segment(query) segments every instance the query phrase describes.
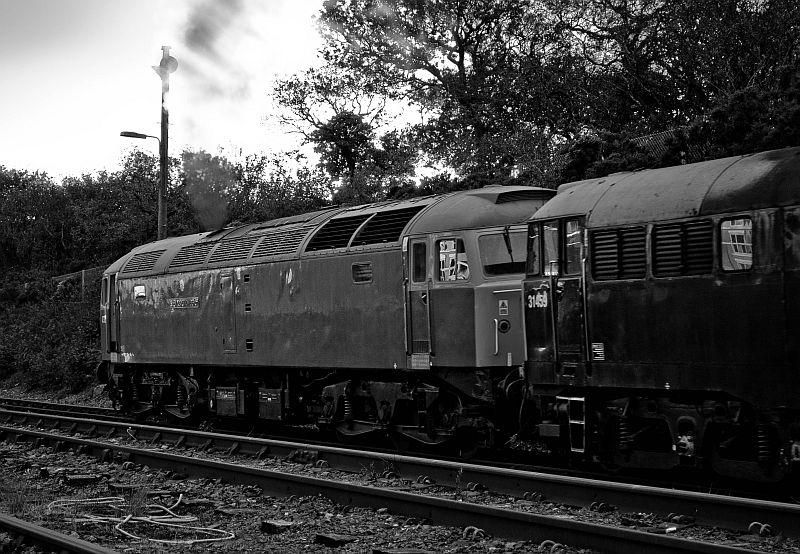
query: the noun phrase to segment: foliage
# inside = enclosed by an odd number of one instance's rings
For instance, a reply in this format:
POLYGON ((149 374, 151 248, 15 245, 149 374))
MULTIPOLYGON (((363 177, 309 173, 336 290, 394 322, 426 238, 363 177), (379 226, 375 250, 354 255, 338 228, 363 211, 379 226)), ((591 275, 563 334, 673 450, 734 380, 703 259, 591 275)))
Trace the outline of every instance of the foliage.
MULTIPOLYGON (((102 172, 63 179, 58 185, 46 175, 0 168, 0 328, 0 378, 8 378, 27 387, 71 392, 93 381, 99 341, 99 277, 94 278, 82 296, 75 281, 54 282, 52 276, 83 269, 106 266, 139 245, 156 239, 158 158, 134 150, 123 161, 123 168, 117 172, 102 172)), ((251 156, 239 162, 202 152, 184 152, 180 160, 170 159, 170 185, 167 198, 169 235, 193 233, 230 224, 254 222, 315 210, 326 205, 332 194, 329 178, 318 170, 310 169, 297 154, 281 157, 251 156)))
POLYGON ((425 2, 406 0, 392 4, 370 0, 353 0, 342 2, 326 2, 320 16, 326 45, 323 53, 329 66, 359 74, 372 90, 382 90, 391 99, 411 103, 427 120, 413 126, 427 155, 434 161, 443 162, 460 174, 495 172, 507 175, 521 156, 521 144, 534 143, 572 126, 569 89, 583 78, 573 56, 550 30, 552 21, 549 15, 533 9, 534 2, 525 0, 479 0, 468 2, 457 0, 440 0, 425 2))
MULTIPOLYGON (((681 161, 681 151, 703 149, 709 154, 732 149, 713 145, 731 140, 738 131, 714 116, 732 108, 725 105, 752 95, 760 107, 767 105, 765 97, 785 89, 800 63, 800 12, 792 0, 689 0, 683 3, 658 0, 405 0, 327 0, 320 11, 323 66, 287 79, 295 85, 293 98, 278 91, 277 102, 291 109, 313 92, 324 107, 341 106, 345 99, 368 98, 385 112, 389 103, 408 106, 421 119, 397 122, 426 161, 457 177, 450 184, 473 186, 522 178, 527 183, 550 185, 577 176, 626 167, 681 161), (696 125, 699 120, 712 122, 713 130, 679 136, 667 154, 638 151, 632 139, 696 125), (599 165, 587 172, 585 156, 594 148, 599 165), (341 84, 335 76, 357 76, 341 84), (694 145, 684 143, 695 139, 711 143, 694 145), (559 169, 568 166, 567 175, 558 176, 559 169), (573 152, 577 159, 563 163, 573 152)), ((737 139, 746 150, 746 143, 772 145, 783 143, 776 134, 770 139, 737 139)), ((314 129, 343 109, 322 118, 295 117, 296 125, 304 121, 314 129)), ((393 195, 415 192, 400 184, 384 189, 393 195)), ((381 116, 369 121, 375 136, 381 132, 381 116)))
POLYGON ((30 388, 41 388, 60 391, 65 394, 79 390, 92 382, 99 353, 96 346, 99 331, 95 299, 90 302, 66 302, 59 285, 39 271, 14 271, 5 274, 0 290, 0 328, 5 336, 0 346, 0 378, 6 379, 13 376, 15 382, 30 388))
POLYGON ((701 145, 705 148, 707 157, 718 157, 749 153, 800 144, 800 73, 785 90, 771 91, 748 89, 734 92, 711 110, 707 117, 695 121, 688 131, 691 143, 701 145))
POLYGON ((800 144, 800 78, 787 80, 785 89, 773 91, 750 89, 733 92, 710 109, 707 116, 698 118, 685 127, 660 136, 635 138, 625 133, 601 133, 576 142, 565 156, 568 160, 562 172, 562 178, 566 181, 595 177, 619 171, 626 171, 648 167, 662 167, 714 158, 746 154, 800 144))
POLYGON ((329 66, 322 69, 313 69, 278 82, 273 93, 278 103, 289 111, 281 119, 303 135, 306 142, 314 145, 314 151, 320 155, 318 167, 326 172, 336 189, 333 198, 336 203, 349 204, 370 202, 383 199, 388 189, 413 175, 416 147, 409 133, 388 132, 378 137, 375 131, 385 117, 385 100, 379 97, 374 84, 360 78, 361 74, 329 66))

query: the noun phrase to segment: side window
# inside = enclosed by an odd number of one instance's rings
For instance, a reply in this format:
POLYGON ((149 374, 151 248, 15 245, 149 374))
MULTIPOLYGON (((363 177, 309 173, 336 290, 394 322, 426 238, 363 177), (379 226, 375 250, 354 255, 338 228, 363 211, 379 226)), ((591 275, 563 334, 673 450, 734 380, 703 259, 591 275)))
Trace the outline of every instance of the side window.
POLYGON ((558 251, 559 241, 559 231, 558 222, 551 222, 543 224, 543 233, 544 259, 543 257, 545 275, 555 275, 559 274, 559 255, 558 251))
POLYGON ((101 288, 101 306, 108 306, 108 278, 103 278, 101 288))
POLYGON ((465 280, 469 279, 469 266, 463 240, 459 238, 455 239, 447 239, 437 241, 437 247, 439 254, 439 281, 445 282, 450 281, 465 280))
POLYGON ((723 220, 720 225, 720 232, 719 237, 720 243, 721 265, 723 271, 732 271, 749 270, 752 266, 752 221, 748 216, 739 218, 723 220))
POLYGON ((565 230, 565 250, 564 273, 569 275, 580 274, 581 270, 583 237, 583 229, 579 220, 575 219, 566 221, 565 230))
POLYGON ((413 282, 423 282, 426 280, 427 272, 426 261, 427 263, 427 250, 426 245, 423 241, 419 243, 413 243, 412 248, 412 278, 413 282))
POLYGON ((539 275, 541 271, 540 266, 540 250, 541 246, 540 235, 540 231, 538 223, 529 224, 527 248, 527 264, 526 271, 527 275, 539 275))

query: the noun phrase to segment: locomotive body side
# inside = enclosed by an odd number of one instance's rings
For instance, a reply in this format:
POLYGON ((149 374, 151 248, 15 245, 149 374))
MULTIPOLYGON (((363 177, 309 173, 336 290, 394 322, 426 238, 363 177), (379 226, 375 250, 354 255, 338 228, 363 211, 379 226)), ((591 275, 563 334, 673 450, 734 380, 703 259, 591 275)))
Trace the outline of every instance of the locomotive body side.
POLYGON ((398 247, 364 254, 281 261, 265 264, 247 265, 119 279, 121 348, 128 359, 145 364, 183 364, 221 366, 327 367, 337 365, 330 360, 346 359, 349 366, 359 368, 404 368, 406 358, 402 338, 402 256, 398 247), (369 275, 359 274, 354 276, 354 267, 368 268, 369 275))
POLYGON ((788 468, 785 454, 795 437, 800 409, 800 360, 797 355, 797 298, 794 237, 789 227, 800 202, 800 150, 789 149, 755 155, 627 174, 564 186, 554 200, 532 218, 528 276, 525 281, 528 362, 526 372, 531 397, 537 401, 537 432, 542 440, 575 456, 621 466, 667 468, 679 465, 711 465, 718 473, 751 479, 781 479, 788 468))

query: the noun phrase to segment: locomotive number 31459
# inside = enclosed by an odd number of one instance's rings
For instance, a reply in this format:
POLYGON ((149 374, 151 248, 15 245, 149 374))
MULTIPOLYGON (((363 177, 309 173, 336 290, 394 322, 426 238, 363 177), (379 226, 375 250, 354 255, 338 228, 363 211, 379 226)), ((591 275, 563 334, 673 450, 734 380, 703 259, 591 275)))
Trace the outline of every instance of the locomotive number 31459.
POLYGON ((548 295, 546 290, 540 290, 533 293, 529 293, 527 296, 527 308, 546 308, 548 305, 548 295))

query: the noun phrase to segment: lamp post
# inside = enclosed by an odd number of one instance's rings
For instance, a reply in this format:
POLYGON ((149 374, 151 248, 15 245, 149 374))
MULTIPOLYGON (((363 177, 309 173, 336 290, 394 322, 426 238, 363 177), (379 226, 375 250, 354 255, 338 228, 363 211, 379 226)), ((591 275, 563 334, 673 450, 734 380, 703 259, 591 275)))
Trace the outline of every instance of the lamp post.
POLYGON ((165 151, 162 145, 162 141, 156 136, 130 131, 123 131, 119 133, 121 137, 141 139, 152 138, 159 142, 160 170, 160 180, 158 198, 158 211, 157 238, 159 240, 166 238, 166 205, 167 175, 165 159, 165 151))
POLYGON ((167 237, 167 217, 166 202, 168 171, 168 135, 169 115, 167 103, 167 98, 169 90, 169 75, 177 69, 178 63, 176 59, 169 55, 170 46, 162 46, 162 58, 158 66, 152 66, 161 79, 162 83, 161 108, 161 138, 131 131, 124 131, 119 134, 124 137, 141 139, 150 138, 156 138, 159 142, 160 180, 158 199, 158 212, 157 235, 158 241, 167 237))

